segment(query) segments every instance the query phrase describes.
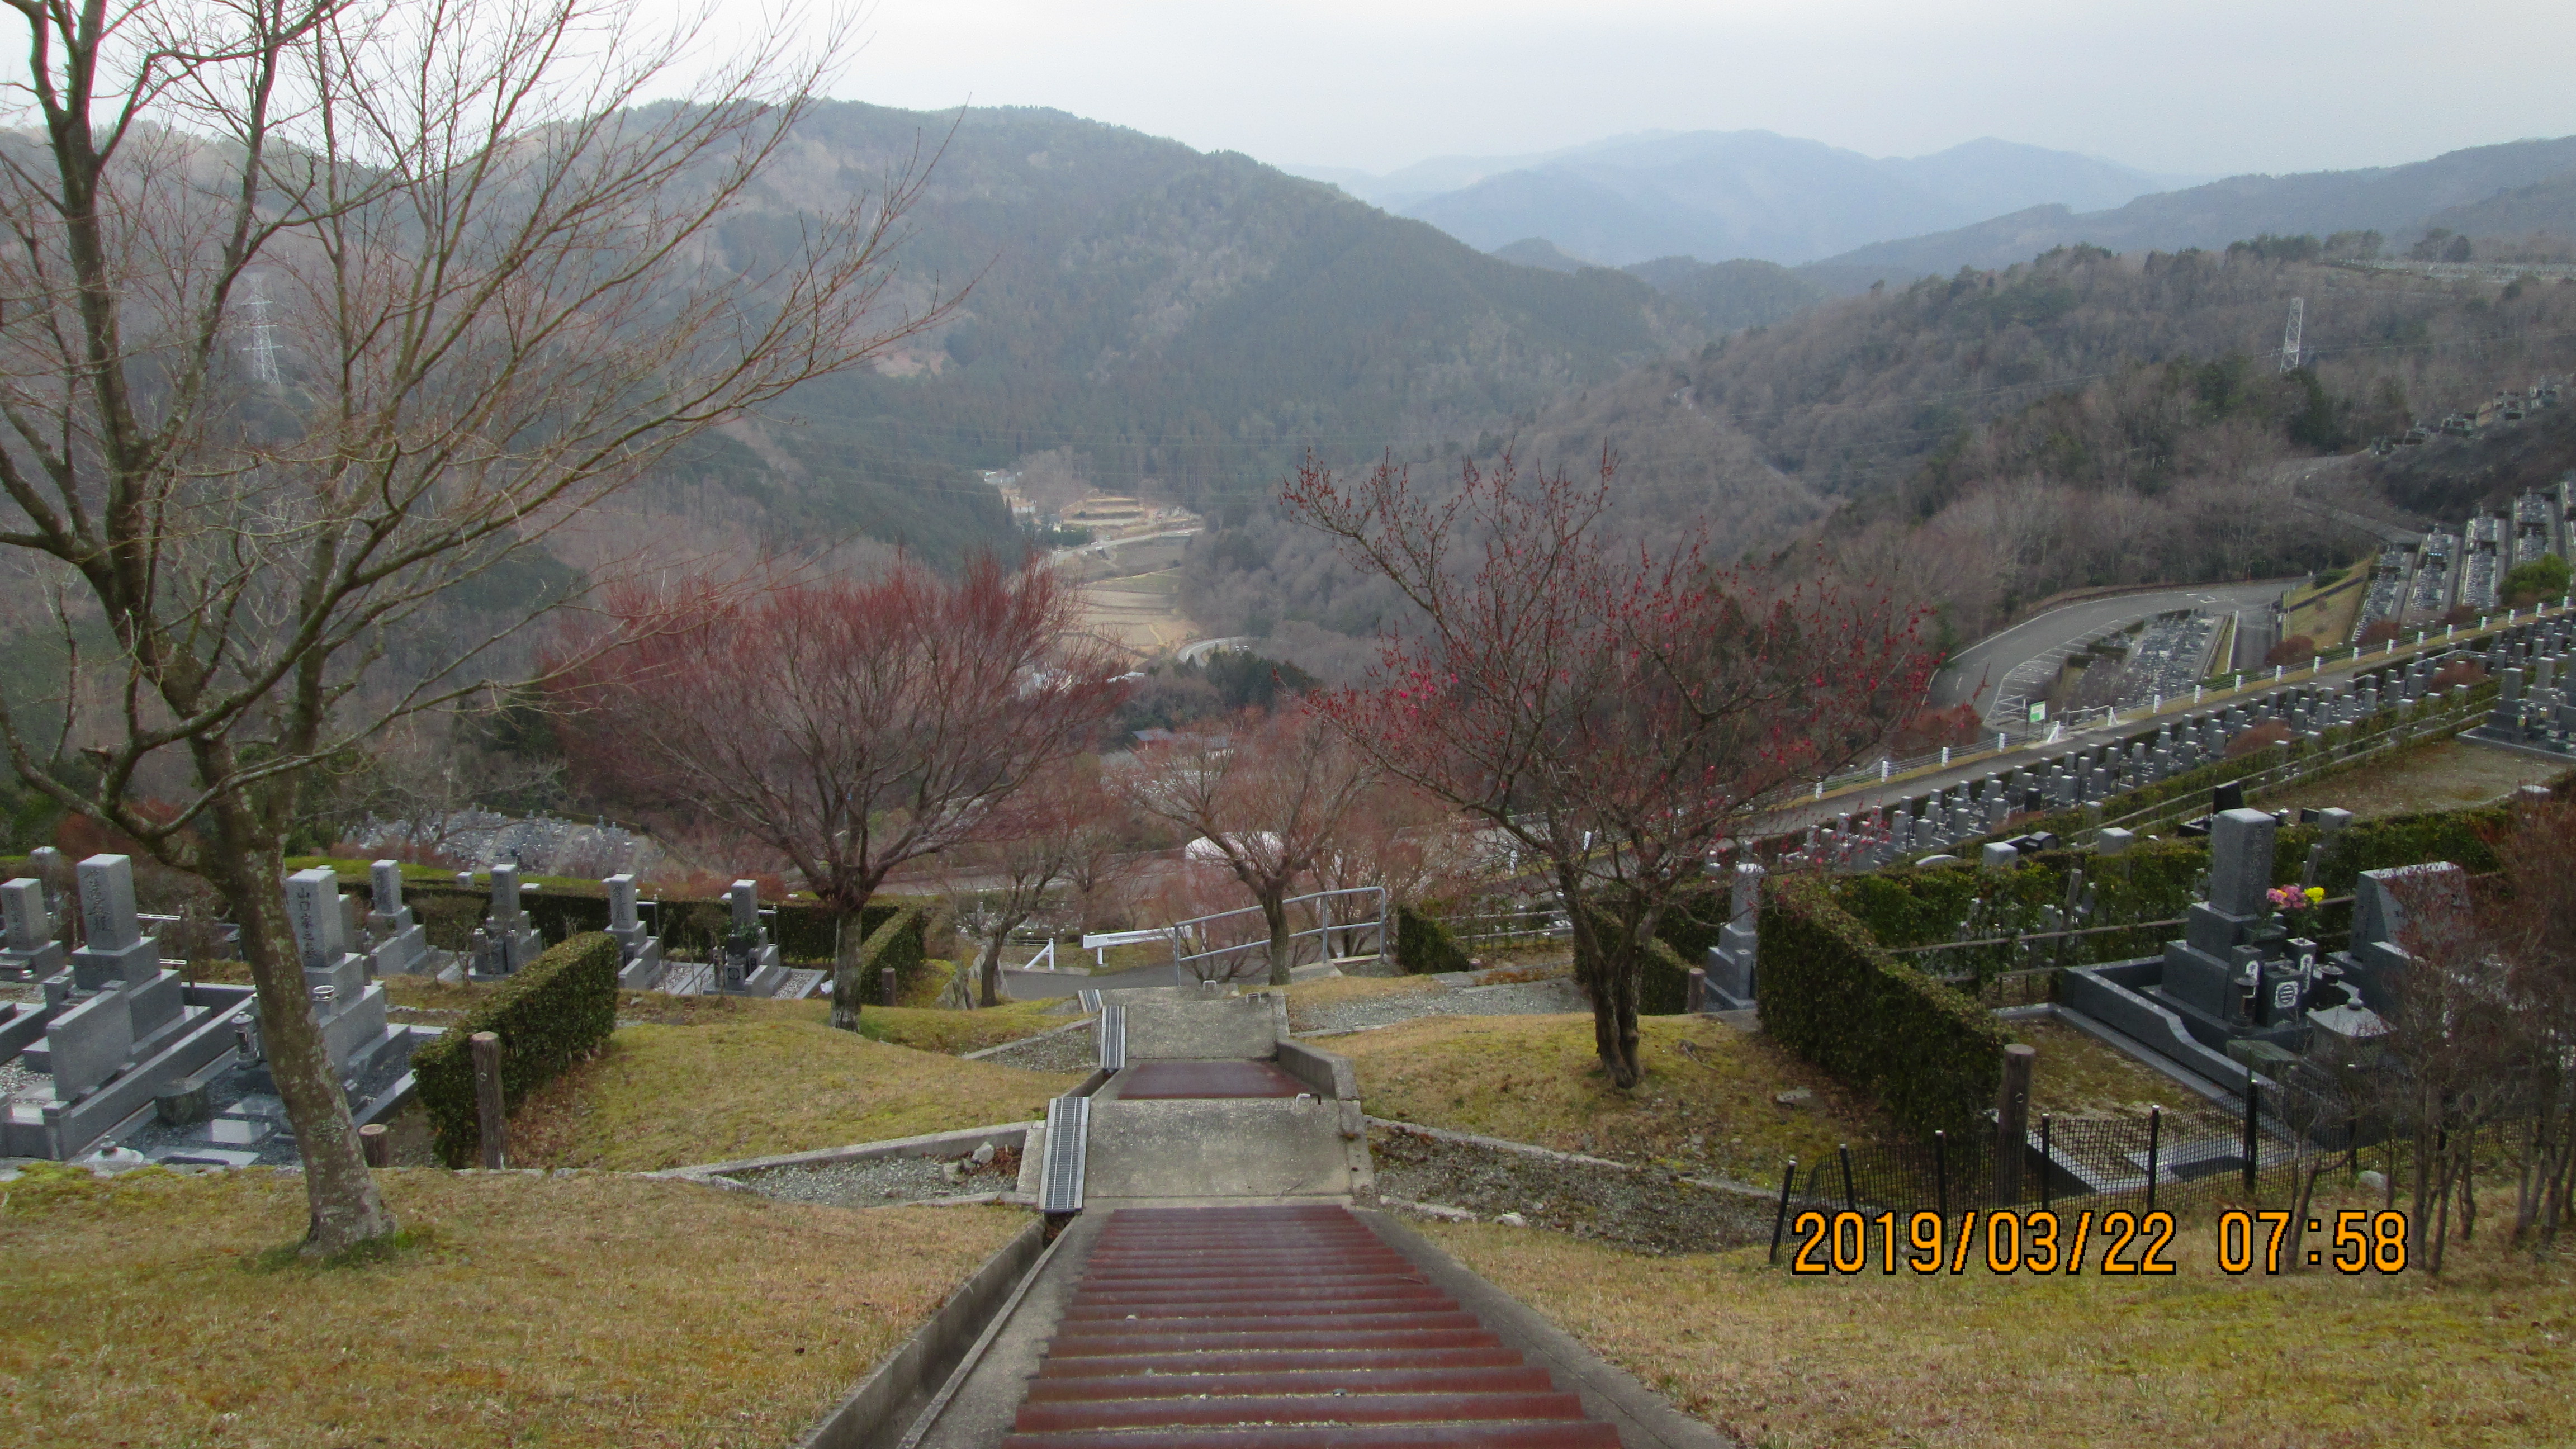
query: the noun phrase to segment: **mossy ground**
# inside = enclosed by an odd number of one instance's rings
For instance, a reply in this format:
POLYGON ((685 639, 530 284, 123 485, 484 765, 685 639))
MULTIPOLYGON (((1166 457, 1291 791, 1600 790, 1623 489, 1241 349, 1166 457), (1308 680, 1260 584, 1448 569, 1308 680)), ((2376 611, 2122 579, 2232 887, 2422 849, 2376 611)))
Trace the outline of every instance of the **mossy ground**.
POLYGON ((1790 1155, 1812 1162, 1842 1142, 1873 1141, 1890 1129, 1875 1105, 1761 1036, 1697 1017, 1647 1017, 1642 1024, 1641 1056, 1646 1078, 1633 1092, 1620 1092, 1600 1073, 1590 1015, 1439 1016, 1324 1040, 1321 1044, 1355 1060, 1363 1103, 1371 1115, 1633 1161, 1666 1161, 1685 1170, 1770 1178, 1790 1155), (1780 1107, 1774 1096, 1801 1087, 1812 1095, 1803 1107, 1780 1107))

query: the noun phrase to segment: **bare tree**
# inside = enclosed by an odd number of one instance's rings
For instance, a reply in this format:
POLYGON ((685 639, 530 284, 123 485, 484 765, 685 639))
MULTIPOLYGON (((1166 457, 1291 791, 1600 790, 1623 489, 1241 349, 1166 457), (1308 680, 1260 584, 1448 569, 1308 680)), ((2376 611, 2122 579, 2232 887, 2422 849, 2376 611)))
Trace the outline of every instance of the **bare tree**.
POLYGON ((829 58, 790 63, 783 30, 750 28, 747 48, 674 103, 636 105, 698 42, 695 30, 648 31, 625 0, 405 5, 383 0, 143 0, 119 6, 8 0, 29 26, 26 65, 12 89, 41 130, 0 140, 0 286, 2 543, 104 621, 114 652, 72 662, 61 698, 68 712, 84 675, 111 681, 117 715, 77 786, 15 715, 0 716, 14 767, 29 785, 213 883, 242 929, 280 1093, 295 1130, 313 1217, 305 1251, 326 1254, 392 1230, 312 1020, 284 912, 280 843, 314 763, 360 746, 389 720, 440 704, 479 682, 479 660, 549 602, 491 607, 480 581, 690 438, 811 378, 859 363, 931 319, 880 317, 898 225, 918 177, 807 225, 797 243, 763 255, 725 253, 715 232, 803 116, 829 58))
POLYGON ((779 852, 841 922, 832 1022, 856 1031, 865 984, 858 980, 862 910, 896 866, 990 837, 998 807, 1035 777, 1079 752, 1124 692, 1112 655, 1073 636, 1075 596, 1051 568, 1012 573, 982 558, 951 582, 907 562, 872 580, 791 585, 745 601, 716 585, 694 584, 657 595, 628 590, 610 601, 617 643, 569 671, 558 695, 570 708, 562 730, 577 782, 626 806, 719 824, 779 852))
POLYGON ((1920 705, 1934 661, 1918 641, 1919 614, 1894 607, 1884 594, 1710 568, 1694 542, 1665 550, 1612 550, 1599 535, 1616 467, 1605 454, 1595 487, 1542 472, 1524 489, 1508 454, 1491 472, 1466 462, 1457 490, 1438 503, 1415 496, 1406 470, 1386 463, 1348 484, 1310 460, 1284 490, 1290 514, 1338 539, 1352 560, 1394 582, 1421 619, 1411 637, 1389 636, 1369 686, 1321 696, 1316 706, 1378 766, 1500 829, 1546 863, 1572 920, 1576 966, 1594 1002, 1597 1052, 1611 1081, 1625 1089, 1639 1081, 1637 1011, 1644 958, 1666 908, 1704 885, 1703 861, 1720 839, 1743 832, 1776 793, 1853 760, 1920 705))
POLYGON ((1047 903, 1100 849, 1105 802, 1096 760, 1078 759, 1058 765, 997 806, 987 818, 979 840, 959 848, 949 856, 951 917, 980 950, 971 970, 959 969, 941 997, 940 1005, 961 1009, 1000 1004, 1001 957, 1012 933, 1045 910, 1047 903))
POLYGON ((1137 808, 1198 834, 1252 896, 1268 930, 1268 982, 1287 985, 1294 951, 1287 901, 1373 783, 1374 771, 1326 722, 1298 706, 1268 714, 1249 711, 1224 722, 1223 732, 1202 728, 1142 751, 1118 783, 1137 808))

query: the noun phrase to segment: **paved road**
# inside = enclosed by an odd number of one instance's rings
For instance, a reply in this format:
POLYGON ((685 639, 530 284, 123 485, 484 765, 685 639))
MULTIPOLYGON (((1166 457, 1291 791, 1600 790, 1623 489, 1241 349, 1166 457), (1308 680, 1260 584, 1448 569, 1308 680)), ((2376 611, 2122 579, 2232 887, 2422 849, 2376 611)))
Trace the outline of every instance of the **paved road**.
POLYGON ((2180 608, 2198 608, 2222 614, 2239 610, 2260 611, 2273 602, 2296 580, 2286 579, 2254 583, 2196 586, 2112 596, 2065 605, 2033 617, 1962 650, 1935 681, 1931 702, 1942 709, 1972 700, 1981 712, 1991 709, 1999 693, 2017 692, 2005 683, 2014 670, 2025 665, 2053 666, 2063 660, 2074 642, 2096 632, 2180 608))

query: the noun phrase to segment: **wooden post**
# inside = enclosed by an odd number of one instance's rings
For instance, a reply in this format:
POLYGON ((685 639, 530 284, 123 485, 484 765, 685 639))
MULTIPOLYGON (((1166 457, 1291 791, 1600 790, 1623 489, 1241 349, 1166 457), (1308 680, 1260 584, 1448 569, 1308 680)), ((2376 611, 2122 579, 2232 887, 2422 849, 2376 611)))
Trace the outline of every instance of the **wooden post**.
POLYGON ((2016 1207, 2021 1199, 2024 1159, 2026 1155, 2030 1091, 2035 1048, 2017 1043, 2004 1047, 2003 1077, 1999 1091, 1995 1173, 1996 1204, 2000 1207, 2016 1207))
POLYGON ((501 1044, 496 1032, 475 1032, 468 1038, 475 1080, 482 1167, 497 1170, 505 1165, 506 1133, 506 1114, 501 1074, 501 1044))
POLYGON ((383 1124, 367 1124, 358 1129, 364 1159, 370 1168, 385 1168, 391 1166, 388 1130, 383 1124))
POLYGON ((881 972, 882 1005, 893 1008, 897 1003, 897 972, 892 968, 883 968, 881 972))

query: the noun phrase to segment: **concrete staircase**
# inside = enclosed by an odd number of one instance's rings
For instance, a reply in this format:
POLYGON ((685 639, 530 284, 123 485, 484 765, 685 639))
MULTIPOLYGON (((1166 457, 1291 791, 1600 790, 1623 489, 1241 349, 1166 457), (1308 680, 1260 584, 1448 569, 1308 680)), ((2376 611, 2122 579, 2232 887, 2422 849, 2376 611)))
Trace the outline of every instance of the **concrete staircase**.
POLYGON ((1327 1446, 1523 1446, 1527 1449, 1618 1449, 1619 1436, 1427 1278, 1344 1207, 1314 1206, 1120 1210, 1091 1247, 1087 1267, 1004 1438, 1005 1449, 1125 1449, 1323 1449, 1327 1446))

